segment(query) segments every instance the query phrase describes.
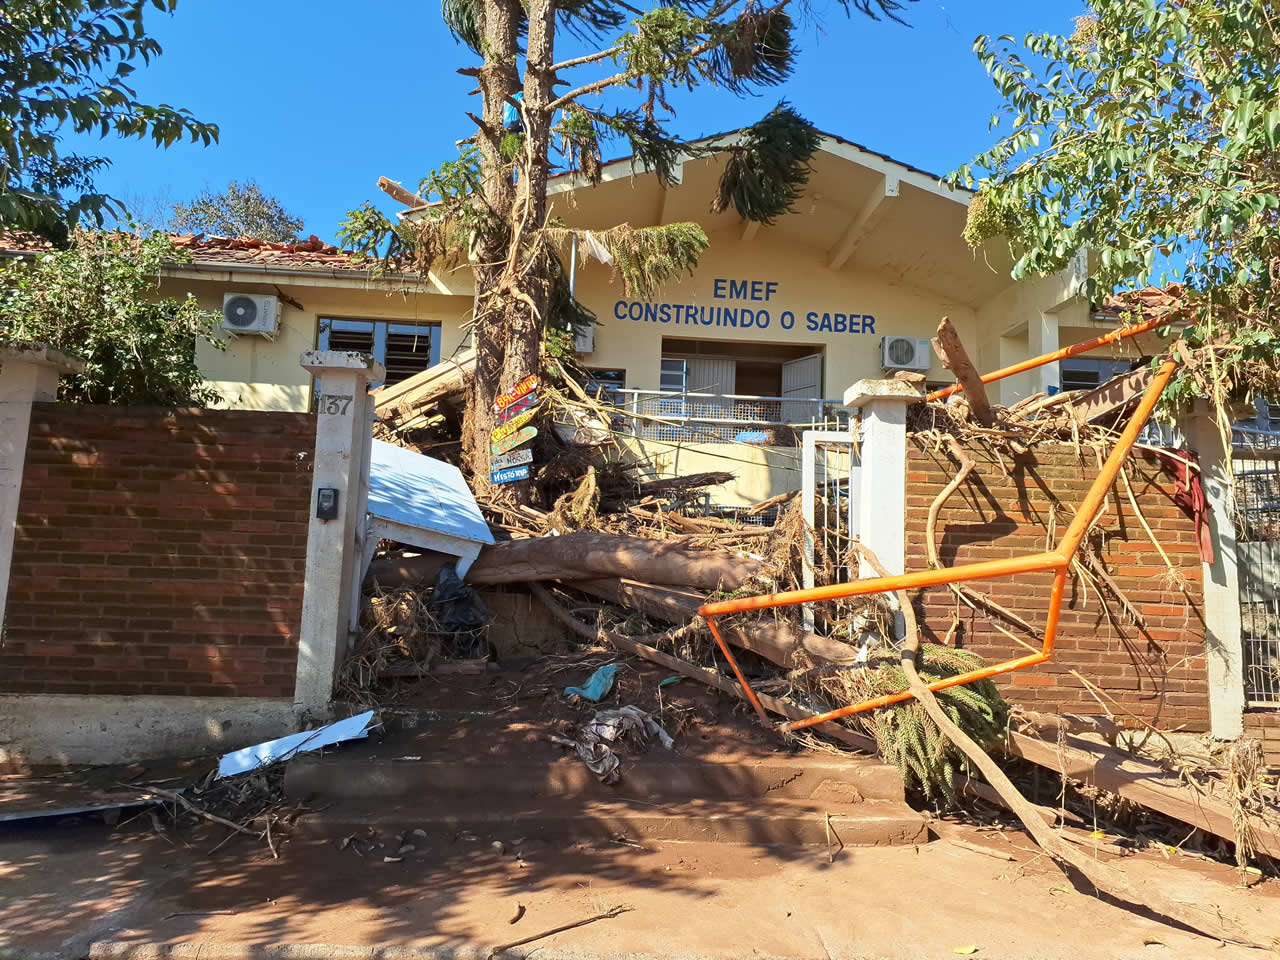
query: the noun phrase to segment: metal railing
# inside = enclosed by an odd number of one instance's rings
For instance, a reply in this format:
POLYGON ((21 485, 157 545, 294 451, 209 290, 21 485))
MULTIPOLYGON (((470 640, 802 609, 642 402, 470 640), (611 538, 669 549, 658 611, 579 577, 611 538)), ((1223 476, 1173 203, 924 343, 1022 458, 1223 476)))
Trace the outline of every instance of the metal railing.
MULTIPOLYGON (((733 671, 745 699, 750 702, 763 723, 769 723, 763 703, 751 687, 718 627, 716 617, 803 603, 836 600, 893 591, 1041 572, 1054 572, 1041 651, 927 683, 927 688, 933 691, 1023 669, 1052 660, 1068 572, 1079 545, 1177 366, 1175 359, 1165 359, 1160 366, 1123 431, 1054 550, 1038 554, 985 561, 906 574, 886 576, 772 594, 710 602, 699 607, 720 651, 733 671)), ((812 714, 777 725, 778 730, 794 731, 913 698, 909 688, 818 714, 812 714)), ((983 377, 984 383, 996 380, 1135 333, 1143 329, 1138 325, 1116 335, 1041 356, 983 377)), ((956 392, 956 387, 930 393, 931 400, 956 392)))
POLYGON ((1235 519, 1245 695, 1248 704, 1274 706, 1280 703, 1280 433, 1235 426, 1232 432, 1232 467, 1235 491, 1235 519))
POLYGON ((848 411, 838 404, 819 398, 776 397, 703 393, 680 393, 633 389, 613 389, 601 395, 619 409, 614 425, 639 438, 674 442, 747 443, 763 446, 797 446, 801 429, 825 426, 836 429, 848 424, 848 411))

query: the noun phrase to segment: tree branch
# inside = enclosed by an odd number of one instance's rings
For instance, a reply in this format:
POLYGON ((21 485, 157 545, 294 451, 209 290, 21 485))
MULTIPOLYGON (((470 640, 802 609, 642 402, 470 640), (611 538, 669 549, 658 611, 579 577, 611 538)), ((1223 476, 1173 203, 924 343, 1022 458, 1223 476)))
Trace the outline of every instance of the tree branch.
MULTIPOLYGON (((594 82, 586 84, 568 92, 551 103, 548 107, 549 112, 560 109, 577 98, 630 80, 637 79, 643 75, 628 70, 594 82)), ((694 59, 723 44, 722 40, 707 40, 691 49, 687 55, 690 59, 694 59)), ((790 0, 780 0, 765 12, 766 16, 779 11, 787 6, 790 0)))
POLYGON ((399 183, 384 176, 377 181, 378 188, 389 196, 408 207, 419 207, 425 203, 425 199, 410 191, 399 183))
POLYGON ((587 55, 571 59, 552 65, 550 71, 554 74, 562 70, 602 60, 614 55, 622 49, 620 45, 616 45, 611 48, 587 55))
POLYGON ((570 91, 550 103, 547 109, 552 112, 557 109, 561 109, 566 105, 579 97, 608 88, 639 76, 628 71, 624 71, 604 79, 587 84, 570 91))

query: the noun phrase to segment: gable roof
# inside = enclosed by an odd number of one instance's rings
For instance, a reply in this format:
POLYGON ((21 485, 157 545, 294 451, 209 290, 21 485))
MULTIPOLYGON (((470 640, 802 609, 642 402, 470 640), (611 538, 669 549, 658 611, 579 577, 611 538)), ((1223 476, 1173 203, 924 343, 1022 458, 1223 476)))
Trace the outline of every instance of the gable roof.
MULTIPOLYGON (((904 175, 914 186, 949 200, 966 205, 975 191, 962 187, 951 188, 942 184, 941 176, 837 135, 817 129, 821 139, 818 151, 900 177, 904 175)), ((578 170, 565 170, 548 177, 549 193, 561 193, 592 185, 578 170)), ((630 165, 629 175, 642 176, 654 174, 648 167, 635 167, 635 154, 628 154, 603 162, 601 170, 606 180, 625 175, 619 168, 625 164, 630 165)), ((708 145, 719 141, 722 147, 731 147, 748 128, 742 128, 699 138, 688 142, 695 145, 708 145)), ((408 219, 437 205, 440 201, 433 201, 397 211, 397 219, 408 219)), ((682 167, 685 159, 677 165, 682 167)))
MULTIPOLYGON (((943 185, 941 176, 832 133, 816 130, 821 138, 818 151, 896 175, 908 175, 913 185, 965 205, 974 191, 961 187, 953 189, 943 185)), ((574 189, 588 183, 577 171, 563 171, 548 178, 556 190, 574 189)), ((695 145, 708 145, 719 142, 719 146, 727 148, 734 145, 747 128, 706 136, 689 142, 695 145)), ((621 164, 634 164, 634 153, 605 162, 601 167, 607 176, 621 164)), ((633 170, 636 176, 652 173, 647 167, 633 170)))

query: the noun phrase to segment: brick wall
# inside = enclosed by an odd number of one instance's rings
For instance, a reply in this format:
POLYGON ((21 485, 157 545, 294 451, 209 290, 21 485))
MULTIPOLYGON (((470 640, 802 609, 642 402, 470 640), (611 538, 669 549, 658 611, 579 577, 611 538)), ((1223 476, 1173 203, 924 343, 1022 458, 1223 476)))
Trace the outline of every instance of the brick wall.
POLYGON ((1246 711, 1244 715, 1244 730, 1246 735, 1254 737, 1261 741, 1268 765, 1274 768, 1280 768, 1280 710, 1259 708, 1246 711))
POLYGON ((0 650, 0 692, 292 697, 300 621, 315 428, 313 417, 305 414, 198 410, 171 411, 37 404, 34 409, 19 511, 4 637, 0 650))
MULTIPOLYGON (((1101 524, 1102 554, 1108 572, 1145 619, 1145 628, 1132 623, 1112 597, 1105 609, 1094 586, 1069 577, 1053 661, 1000 678, 1006 697, 1031 709, 1097 714, 1103 709, 1069 671, 1075 669, 1134 714, 1165 726, 1200 731, 1208 729, 1208 692, 1204 656, 1201 571, 1193 524, 1172 501, 1173 482, 1153 462, 1137 457, 1130 480, 1145 517, 1188 584, 1187 595, 1168 581, 1164 563, 1140 524, 1119 481, 1112 488, 1101 524)), ((1092 449, 1040 443, 1023 459, 1004 454, 1004 465, 985 448, 972 443, 967 449, 978 466, 942 509, 936 530, 941 563, 951 565, 1039 552, 1048 549, 1047 528, 1051 523, 1059 536, 1100 469, 1092 449)), ((960 642, 994 662, 1032 652, 995 630, 989 618, 956 601, 946 586, 916 595, 926 639, 940 643, 958 612, 960 642)), ((925 537, 929 505, 958 469, 946 453, 917 440, 909 441, 908 478, 907 570, 927 568, 925 537)), ((1043 631, 1052 574, 1032 574, 971 584, 1043 631)), ((1039 650, 1041 640, 1011 629, 1039 650)))

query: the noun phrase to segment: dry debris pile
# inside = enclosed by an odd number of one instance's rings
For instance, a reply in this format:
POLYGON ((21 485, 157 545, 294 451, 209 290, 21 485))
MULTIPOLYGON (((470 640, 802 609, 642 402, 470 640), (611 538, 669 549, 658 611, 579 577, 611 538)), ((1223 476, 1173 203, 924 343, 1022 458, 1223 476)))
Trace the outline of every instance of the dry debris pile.
MULTIPOLYGON (((552 363, 554 381, 541 383, 541 406, 554 428, 539 436, 533 503, 493 495, 480 503, 499 542, 484 551, 466 578, 471 585, 512 585, 526 590, 583 643, 610 645, 731 694, 742 694, 697 611, 706 602, 800 588, 811 563, 813 585, 835 583, 870 557, 828 520, 841 508, 817 491, 817 531, 807 526, 795 493, 774 498, 734 517, 707 514, 704 491, 732 478, 730 473, 661 478, 622 441, 641 416, 589 395, 565 364, 552 363)), ((919 647, 910 597, 883 595, 761 611, 717 620, 766 709, 794 720, 980 667, 979 655, 953 645, 955 629, 933 631, 946 642, 919 647)), ((981 680, 814 728, 844 748, 875 750, 897 765, 907 782, 930 800, 952 803, 975 791, 1037 820, 1036 836, 1056 858, 1075 864, 1067 843, 1037 835, 1044 822, 988 756, 1004 751, 1069 775, 1068 767, 1035 755, 1042 738, 1015 731, 1016 716, 992 682, 981 680)), ((1032 396, 1006 408, 990 403, 949 322, 943 320, 935 346, 965 389, 949 401, 914 406, 911 423, 915 438, 955 464, 955 475, 930 509, 926 543, 931 566, 940 567, 936 529, 939 512, 976 468, 968 452, 979 446, 1002 467, 1045 441, 1074 444, 1082 462, 1103 461, 1152 377, 1144 364, 1094 390, 1032 396)), ((456 640, 433 623, 423 598, 442 558, 398 550, 391 543, 371 567, 365 641, 348 664, 348 694, 366 695, 407 660, 421 673, 456 640)), ((1203 801, 1231 810, 1229 829, 1203 813, 1187 820, 1207 834, 1230 836, 1242 865, 1257 854, 1280 854, 1275 827, 1275 795, 1262 770, 1237 760, 1226 772, 1178 769, 1184 754, 1145 764, 1145 772, 1201 791, 1203 801)), ((378 395, 385 436, 434 456, 452 456, 461 423, 470 360, 466 357, 378 395)), ((1144 724, 1109 702, 1103 687, 1077 674, 1108 715, 1057 733, 1057 746, 1089 754, 1095 771, 1106 754, 1142 767, 1131 739, 1127 758, 1112 749, 1119 728, 1144 724), (1110 731, 1111 746, 1071 738, 1098 729, 1110 731)), ((1096 539, 1086 536, 1069 572, 1118 620, 1140 621, 1141 614, 1108 572, 1096 539)), ((1038 650, 1042 631, 971 585, 954 584, 955 601, 977 611, 1023 646, 1038 650)), ((1167 583, 1185 587, 1121 470, 1119 487, 1167 568, 1167 583)), ((1155 803, 1154 809, 1178 817, 1180 806, 1155 803)), ((1157 904, 1159 911, 1176 917, 1176 905, 1157 904)))

